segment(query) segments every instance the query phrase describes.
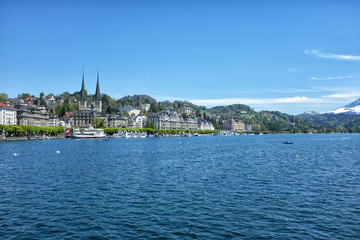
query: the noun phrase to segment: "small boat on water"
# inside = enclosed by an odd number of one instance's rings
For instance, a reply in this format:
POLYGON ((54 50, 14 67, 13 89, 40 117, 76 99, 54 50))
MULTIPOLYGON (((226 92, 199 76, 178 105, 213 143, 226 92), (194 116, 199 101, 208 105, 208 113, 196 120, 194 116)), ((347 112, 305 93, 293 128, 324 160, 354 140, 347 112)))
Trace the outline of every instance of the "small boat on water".
POLYGON ((118 133, 113 134, 112 137, 115 138, 146 138, 146 136, 147 136, 145 132, 141 133, 143 132, 131 131, 132 132, 128 131, 123 131, 119 130, 118 133))
POLYGON ((94 138, 105 138, 106 136, 105 132, 104 134, 104 129, 96 129, 89 125, 89 127, 84 129, 80 129, 78 128, 74 129, 73 133, 71 137, 71 138, 76 139, 94 138))
POLYGON ((146 138, 147 136, 148 135, 144 132, 140 132, 142 133, 138 133, 138 138, 146 138))
POLYGON ((122 138, 123 132, 120 130, 118 130, 118 132, 113 134, 112 137, 113 138, 122 138))
POLYGON ((293 142, 289 140, 288 140, 284 142, 282 143, 284 144, 293 144, 293 142))

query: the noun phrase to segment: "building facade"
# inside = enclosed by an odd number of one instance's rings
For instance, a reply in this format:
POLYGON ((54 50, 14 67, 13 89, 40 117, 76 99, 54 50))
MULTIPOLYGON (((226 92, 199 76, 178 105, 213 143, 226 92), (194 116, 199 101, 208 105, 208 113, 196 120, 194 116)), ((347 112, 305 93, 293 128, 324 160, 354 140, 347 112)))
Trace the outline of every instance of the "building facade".
POLYGON ((49 116, 49 120, 47 126, 60 126, 60 120, 56 114, 52 113, 50 113, 49 116))
POLYGON ((120 112, 123 113, 126 111, 130 116, 132 115, 136 116, 140 114, 141 112, 141 110, 133 107, 131 106, 121 106, 119 109, 120 112))
POLYGON ((235 119, 236 120, 233 119, 226 121, 223 122, 223 130, 236 131, 246 131, 245 125, 243 121, 235 119))
POLYGON ((198 120, 194 115, 190 115, 184 118, 181 115, 174 111, 164 111, 162 112, 149 114, 148 116, 148 120, 149 122, 153 122, 157 130, 158 129, 180 129, 201 130, 202 127, 204 131, 208 129, 204 129, 207 128, 212 129, 213 131, 214 127, 211 123, 204 120, 199 124, 198 120))
POLYGON ((17 121, 18 125, 24 125, 43 126, 47 126, 49 121, 49 113, 44 108, 40 108, 36 106, 24 104, 18 104, 20 105, 15 105, 15 106, 17 113, 17 121))
POLYGON ((17 113, 16 109, 10 106, 6 105, 2 103, 0 103, 0 124, 5 125, 16 125, 17 123, 17 113))
POLYGON ((128 121, 128 127, 131 128, 144 128, 146 124, 147 120, 147 117, 144 115, 140 115, 142 114, 135 116, 129 118, 128 121))
POLYGON ((184 113, 188 115, 193 114, 194 114, 194 112, 192 108, 188 106, 183 106, 179 108, 179 110, 180 114, 184 114, 184 113))
POLYGON ((127 117, 118 115, 108 115, 107 118, 106 125, 111 128, 124 128, 128 127, 128 122, 129 122, 127 117))
POLYGON ((210 122, 204 119, 198 119, 198 130, 215 130, 214 125, 210 122))

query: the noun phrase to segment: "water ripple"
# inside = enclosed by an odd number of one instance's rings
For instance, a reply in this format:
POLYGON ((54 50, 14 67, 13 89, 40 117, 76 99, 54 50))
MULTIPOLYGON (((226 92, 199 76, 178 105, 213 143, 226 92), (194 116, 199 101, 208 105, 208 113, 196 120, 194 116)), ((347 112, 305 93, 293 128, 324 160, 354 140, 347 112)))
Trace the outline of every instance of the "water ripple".
POLYGON ((332 134, 327 135, 286 135, 182 138, 123 140, 101 141, 96 140, 82 141, 63 140, 12 142, 0 143, 0 171, 0 239, 229 239, 356 239, 360 234, 360 206, 358 202, 360 194, 360 134, 332 134), (296 143, 288 146, 281 142, 289 138, 296 143), (21 154, 14 156, 14 152, 21 154))

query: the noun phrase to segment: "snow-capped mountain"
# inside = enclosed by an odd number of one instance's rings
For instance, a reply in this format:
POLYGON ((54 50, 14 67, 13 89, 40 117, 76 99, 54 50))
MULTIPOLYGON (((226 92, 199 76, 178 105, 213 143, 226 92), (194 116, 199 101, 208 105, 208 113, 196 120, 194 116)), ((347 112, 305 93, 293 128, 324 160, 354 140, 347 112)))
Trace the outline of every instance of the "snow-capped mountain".
POLYGON ((312 115, 316 115, 320 114, 314 111, 308 110, 310 111, 305 111, 304 113, 300 114, 299 115, 299 116, 312 115))
POLYGON ((328 112, 320 113, 323 114, 360 114, 360 98, 355 101, 343 107, 337 108, 336 110, 328 112))

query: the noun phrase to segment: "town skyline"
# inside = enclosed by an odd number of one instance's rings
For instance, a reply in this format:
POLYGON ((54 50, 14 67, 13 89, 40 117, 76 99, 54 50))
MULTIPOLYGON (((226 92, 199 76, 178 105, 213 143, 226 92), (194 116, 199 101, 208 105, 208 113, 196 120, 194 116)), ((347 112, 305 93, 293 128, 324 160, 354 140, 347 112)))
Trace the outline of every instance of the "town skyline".
POLYGON ((176 2, 168 3, 161 1, 135 3, 127 1, 84 4, 86 2, 73 2, 52 3, 40 1, 29 3, 25 1, 9 2, 1 1, 0 31, 3 37, 0 41, 0 75, 1 91, 13 98, 25 91, 38 96, 40 92, 57 94, 79 91, 83 65, 85 68, 85 82, 88 93, 95 93, 97 71, 100 71, 101 92, 118 99, 128 95, 141 94, 149 95, 158 101, 173 100, 189 101, 194 104, 209 107, 236 104, 246 104, 258 111, 263 110, 278 111, 295 115, 310 110, 321 112, 330 111, 347 104, 360 97, 359 79, 360 48, 357 43, 360 38, 360 31, 358 27, 360 4, 356 1, 326 1, 291 3, 280 1, 273 5, 264 1, 255 3, 230 1, 226 4, 215 1, 176 2))

